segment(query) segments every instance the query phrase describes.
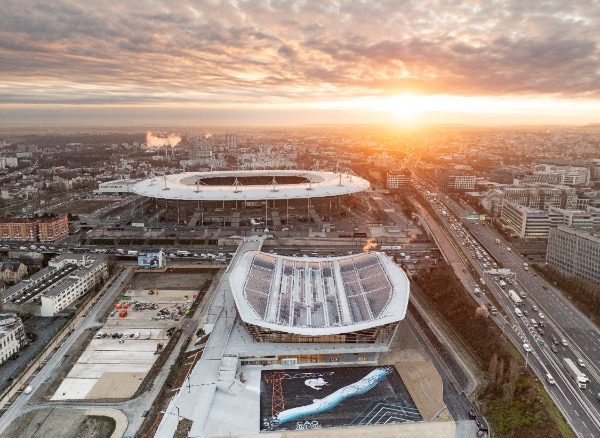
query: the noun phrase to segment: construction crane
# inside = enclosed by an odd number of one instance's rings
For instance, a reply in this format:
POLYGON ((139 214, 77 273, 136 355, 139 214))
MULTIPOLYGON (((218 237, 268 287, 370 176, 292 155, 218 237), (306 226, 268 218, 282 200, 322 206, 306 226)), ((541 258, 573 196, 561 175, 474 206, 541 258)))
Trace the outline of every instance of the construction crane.
POLYGON ((332 372, 312 373, 296 373, 290 374, 286 372, 276 372, 265 375, 265 382, 272 385, 272 417, 276 417, 279 413, 285 409, 285 403, 281 381, 285 379, 304 379, 328 376, 334 374, 333 370, 332 372))

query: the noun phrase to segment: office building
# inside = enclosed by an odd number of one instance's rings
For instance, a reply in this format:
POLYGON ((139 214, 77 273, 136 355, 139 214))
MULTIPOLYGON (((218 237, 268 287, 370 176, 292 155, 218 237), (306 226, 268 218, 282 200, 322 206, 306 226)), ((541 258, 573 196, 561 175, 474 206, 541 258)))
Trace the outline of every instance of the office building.
POLYGON ((589 185, 591 173, 588 167, 566 166, 558 166, 546 164, 535 165, 531 174, 525 175, 522 179, 522 183, 541 183, 556 184, 572 186, 589 185))
POLYGON ((443 191, 458 192, 471 191, 475 189, 475 183, 476 179, 474 175, 467 175, 460 171, 453 169, 444 169, 439 167, 435 169, 435 177, 438 183, 438 185, 443 191))
POLYGON ((590 233, 563 226, 560 226, 550 231, 546 257, 546 261, 550 267, 554 268, 563 274, 594 283, 595 284, 600 284, 600 237, 590 233))
POLYGON ((509 202, 505 202, 502 211, 501 221, 507 231, 513 236, 522 239, 547 239, 550 227, 550 221, 548 213, 544 211, 528 208, 509 202))
POLYGON ((387 188, 391 190, 401 190, 405 188, 410 185, 411 181, 411 175, 409 170, 405 169, 400 169, 402 170, 394 171, 387 173, 387 188))

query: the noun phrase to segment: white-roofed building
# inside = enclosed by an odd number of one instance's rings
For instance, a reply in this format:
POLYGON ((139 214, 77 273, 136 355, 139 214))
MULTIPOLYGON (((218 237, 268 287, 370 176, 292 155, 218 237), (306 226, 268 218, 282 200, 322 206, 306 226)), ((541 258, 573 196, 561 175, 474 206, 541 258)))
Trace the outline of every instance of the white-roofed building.
POLYGON ((251 250, 242 256, 230 276, 230 285, 239 315, 249 333, 256 342, 309 343, 384 343, 391 339, 398 322, 405 317, 409 295, 409 282, 404 272, 382 253, 365 253, 346 257, 324 258, 303 258, 278 256, 251 250))
POLYGON ((95 194, 129 194, 133 193, 132 189, 140 180, 120 179, 100 183, 97 189, 92 192, 95 194))
POLYGON ((82 296, 98 284, 106 279, 108 275, 106 257, 100 254, 84 254, 64 253, 49 261, 48 267, 37 272, 28 278, 3 291, 1 295, 5 309, 19 312, 25 314, 47 317, 53 316, 71 305, 74 301, 82 296))
POLYGON ((241 201, 300 199, 340 196, 360 192, 371 187, 369 182, 355 175, 329 172, 286 170, 251 170, 242 171, 188 172, 147 179, 136 184, 132 190, 136 194, 152 198, 188 201, 241 201))

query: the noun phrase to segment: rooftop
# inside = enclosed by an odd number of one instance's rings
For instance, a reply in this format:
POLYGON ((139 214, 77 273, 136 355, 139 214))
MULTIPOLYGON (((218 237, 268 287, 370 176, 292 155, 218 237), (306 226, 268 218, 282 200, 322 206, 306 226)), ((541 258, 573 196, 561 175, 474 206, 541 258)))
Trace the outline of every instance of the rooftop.
POLYGON ((382 253, 366 253, 344 257, 326 258, 305 258, 277 256, 251 250, 242 256, 230 275, 230 284, 239 314, 244 322, 275 330, 296 334, 312 336, 346 333, 371 328, 404 319, 409 295, 409 282, 404 272, 382 253))
POLYGON ((41 270, 26 279, 7 289, 2 291, 1 295, 3 302, 10 301, 18 305, 34 301, 42 296, 52 297, 57 295, 78 280, 78 278, 85 275, 99 263, 104 260, 104 256, 99 254, 80 254, 64 253, 50 260, 48 267, 41 270))

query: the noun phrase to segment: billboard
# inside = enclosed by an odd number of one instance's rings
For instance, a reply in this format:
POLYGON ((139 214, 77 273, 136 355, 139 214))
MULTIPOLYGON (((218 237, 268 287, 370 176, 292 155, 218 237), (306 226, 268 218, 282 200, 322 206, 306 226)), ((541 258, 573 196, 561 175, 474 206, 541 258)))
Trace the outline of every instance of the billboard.
POLYGON ((163 269, 165 266, 165 258, 162 250, 157 252, 148 252, 144 255, 138 256, 138 269, 163 269))

